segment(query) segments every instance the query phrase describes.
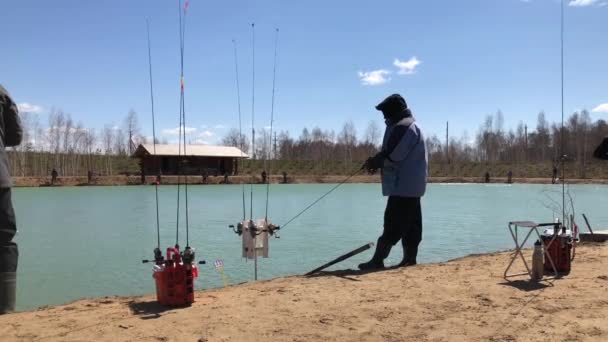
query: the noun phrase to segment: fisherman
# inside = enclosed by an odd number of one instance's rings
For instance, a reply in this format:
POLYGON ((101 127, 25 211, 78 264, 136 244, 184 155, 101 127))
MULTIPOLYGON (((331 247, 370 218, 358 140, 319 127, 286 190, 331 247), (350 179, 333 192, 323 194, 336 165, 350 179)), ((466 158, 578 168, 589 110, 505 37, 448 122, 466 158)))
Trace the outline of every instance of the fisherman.
POLYGON ((267 174, 265 170, 263 170, 261 174, 262 179, 262 183, 265 184, 267 183, 267 174))
POLYGON ((511 170, 509 170, 507 174, 507 182, 508 184, 512 184, 512 178, 513 174, 511 170))
POLYGON ((88 183, 90 186, 93 182, 93 175, 94 177, 93 171, 89 170, 88 169, 87 176, 88 183))
POLYGON ((6 90, 0 85, 0 314, 4 314, 13 311, 15 306, 16 282, 16 276, 18 261, 18 246, 12 240, 17 230, 16 225, 16 221, 11 198, 11 189, 12 183, 10 178, 8 157, 5 148, 7 147, 20 145, 22 138, 22 130, 17 106, 11 98, 6 90))
POLYGON ((555 184, 557 182, 558 174, 558 170, 557 165, 554 164, 552 171, 552 184, 555 184))
POLYGON ((383 195, 388 197, 387 204, 384 215, 384 230, 377 242, 375 253, 370 261, 359 265, 360 270, 371 270, 384 268, 384 260, 389 254, 392 247, 400 240, 404 249, 403 259, 398 266, 411 266, 417 263, 418 246, 422 238, 422 215, 420 201, 425 192, 428 172, 428 159, 424 137, 404 99, 398 94, 392 94, 375 107, 384 115, 386 127, 381 151, 366 161, 363 167, 370 173, 374 173, 377 169, 381 169, 383 195))
POLYGON ((208 184, 208 173, 206 169, 203 169, 202 172, 202 183, 204 184, 208 184))
POLYGON ((55 184, 57 181, 58 173, 56 169, 54 168, 53 167, 51 174, 52 179, 51 180, 51 185, 55 185, 55 184))

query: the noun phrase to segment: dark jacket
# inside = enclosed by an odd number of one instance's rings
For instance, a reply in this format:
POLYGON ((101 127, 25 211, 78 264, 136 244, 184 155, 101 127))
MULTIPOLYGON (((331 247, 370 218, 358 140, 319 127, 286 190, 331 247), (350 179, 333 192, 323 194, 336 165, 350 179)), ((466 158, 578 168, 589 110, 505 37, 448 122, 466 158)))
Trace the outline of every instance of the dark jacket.
POLYGON ((417 198, 421 197, 425 194, 428 172, 428 159, 424 137, 420 128, 416 123, 413 116, 402 118, 395 123, 387 121, 387 127, 385 132, 381 154, 385 155, 382 171, 382 188, 384 196, 412 197, 417 198))
POLYGON ((0 85, 0 188, 8 188, 12 186, 9 169, 10 170, 8 159, 6 151, 6 147, 16 146, 20 144, 22 139, 22 130, 17 106, 11 98, 5 88, 0 85))

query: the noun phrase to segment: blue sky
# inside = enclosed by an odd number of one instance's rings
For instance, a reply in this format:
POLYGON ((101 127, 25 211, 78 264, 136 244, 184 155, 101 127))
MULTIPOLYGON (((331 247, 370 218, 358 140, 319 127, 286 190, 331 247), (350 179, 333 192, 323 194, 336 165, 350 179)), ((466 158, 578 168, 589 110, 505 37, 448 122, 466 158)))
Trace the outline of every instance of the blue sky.
MULTIPOLYGON (((381 115, 372 108, 388 94, 402 93, 427 133, 442 135, 447 119, 455 136, 466 130, 473 137, 485 115, 503 110, 506 127, 514 127, 521 119, 534 127, 537 113, 544 109, 550 122, 560 119, 559 0, 366 1, 244 1, 191 1, 188 13, 185 62, 187 126, 191 128, 189 138, 215 142, 230 127, 238 126, 232 38, 238 41, 243 120, 250 131, 251 97, 251 23, 256 22, 256 127, 269 125, 275 28, 280 28, 277 74, 275 125, 298 136, 304 126, 339 130, 346 120, 353 120, 361 134, 371 119, 381 124, 381 115)), ((0 60, 0 80, 25 110, 37 112, 44 123, 51 107, 60 108, 88 127, 99 129, 110 122, 119 125, 131 107, 137 112, 144 134, 151 134, 145 18, 150 18, 158 132, 178 127, 179 75, 179 53, 177 0, 35 1, 31 0, 3 1, 0 28, 4 48, 0 60)), ((592 118, 608 118, 608 0, 567 0, 565 40, 566 110, 597 109, 592 118)))

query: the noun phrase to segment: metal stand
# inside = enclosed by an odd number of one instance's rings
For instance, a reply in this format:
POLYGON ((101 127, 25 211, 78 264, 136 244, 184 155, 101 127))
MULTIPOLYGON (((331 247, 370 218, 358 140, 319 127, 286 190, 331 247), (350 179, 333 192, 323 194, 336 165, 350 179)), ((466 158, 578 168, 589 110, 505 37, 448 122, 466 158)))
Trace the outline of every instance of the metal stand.
POLYGON ((529 275, 532 279, 532 272, 526 261, 522 251, 527 241, 533 232, 536 232, 538 239, 541 243, 544 255, 548 260, 554 272, 554 277, 558 277, 558 273, 551 256, 548 251, 548 247, 554 242, 558 235, 554 234, 548 244, 545 244, 537 228, 543 227, 552 226, 556 229, 555 226, 560 224, 551 223, 539 224, 529 221, 515 221, 513 222, 509 222, 508 227, 515 244, 515 252, 511 258, 511 260, 503 275, 505 279, 516 276, 529 275), (509 270, 519 255, 527 271, 526 273, 512 274, 508 274, 509 270), (518 228, 527 228, 529 230, 522 242, 519 244, 518 228))
POLYGON ((256 221, 252 220, 241 221, 236 228, 233 225, 229 226, 237 234, 242 237, 242 257, 248 259, 253 259, 254 263, 254 280, 258 280, 258 257, 268 258, 269 254, 269 237, 274 235, 278 239, 278 231, 280 227, 274 225, 265 219, 260 219, 256 221))

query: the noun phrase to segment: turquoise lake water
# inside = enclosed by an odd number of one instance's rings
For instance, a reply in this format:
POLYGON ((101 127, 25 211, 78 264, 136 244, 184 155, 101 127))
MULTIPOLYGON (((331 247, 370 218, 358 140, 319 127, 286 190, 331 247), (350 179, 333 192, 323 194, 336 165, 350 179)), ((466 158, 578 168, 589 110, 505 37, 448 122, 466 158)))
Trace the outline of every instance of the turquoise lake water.
MULTIPOLYGON (((23 310, 69 302, 76 299, 112 295, 138 295, 154 293, 151 264, 142 264, 140 260, 152 258, 152 251, 156 244, 156 224, 154 187, 150 186, 116 187, 17 188, 13 190, 19 232, 16 239, 20 247, 18 283, 18 309, 23 310)), ((515 220, 553 221, 554 212, 546 207, 550 197, 561 202, 560 185, 432 184, 423 200, 424 227, 419 262, 443 261, 472 253, 480 253, 512 248, 513 244, 507 229, 507 222, 515 220)), ((379 184, 346 184, 281 231, 281 238, 270 240, 270 258, 259 261, 259 279, 303 273, 367 242, 375 242, 381 231, 385 198, 381 196, 379 184)), ((200 289, 222 286, 221 276, 213 267, 213 261, 220 259, 225 263, 225 272, 233 283, 253 280, 253 262, 242 259, 240 253, 240 238, 228 229, 228 225, 237 223, 242 217, 241 185, 189 186, 190 226, 190 245, 196 249, 198 258, 206 260, 209 264, 201 266, 195 286, 200 289)), ((272 185, 270 195, 269 218, 273 223, 282 224, 334 185, 329 184, 272 185)), ((606 201, 608 186, 592 185, 577 185, 569 187, 575 202, 579 224, 584 231, 581 214, 585 212, 596 225, 608 224, 606 201)), ((161 244, 163 249, 175 243, 176 205, 176 186, 161 186, 160 190, 161 244)), ((265 187, 257 184, 254 188, 254 217, 264 218, 265 187)), ((372 251, 367 251, 332 268, 352 268, 371 257, 372 251)), ((388 264, 401 261, 402 251, 399 243, 390 254, 388 264)), ((185 246, 185 237, 182 233, 180 244, 185 246)))

